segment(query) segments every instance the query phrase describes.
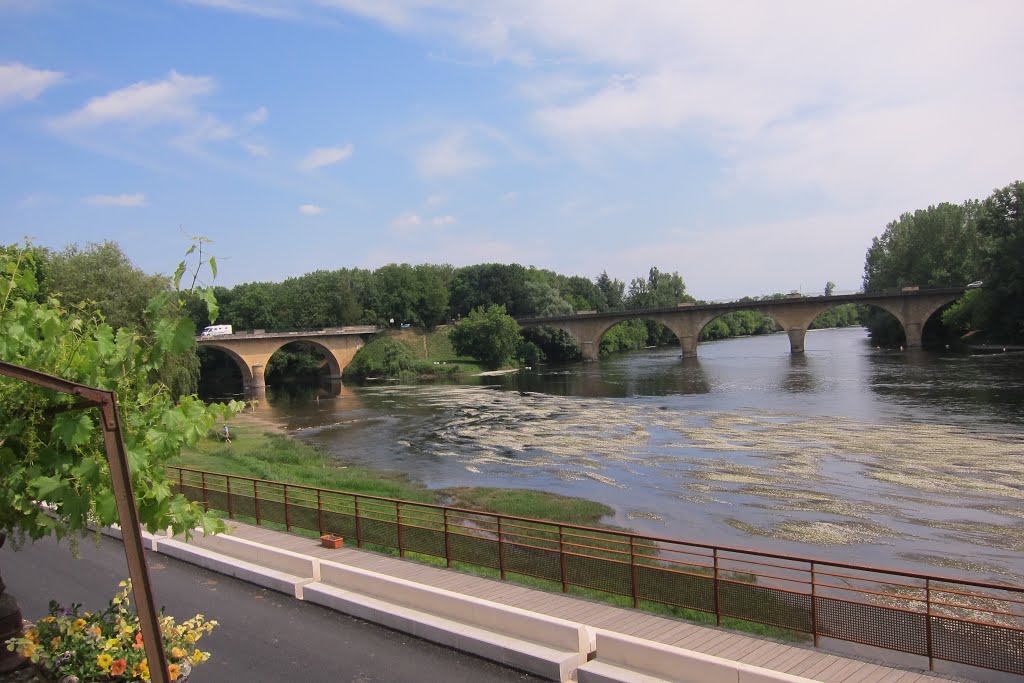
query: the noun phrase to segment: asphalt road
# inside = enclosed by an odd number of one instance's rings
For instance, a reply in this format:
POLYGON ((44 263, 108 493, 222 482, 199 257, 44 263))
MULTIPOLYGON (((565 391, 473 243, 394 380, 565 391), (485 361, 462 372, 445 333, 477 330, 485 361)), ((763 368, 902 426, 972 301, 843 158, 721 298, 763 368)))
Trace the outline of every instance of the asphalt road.
MULTIPOLYGON (((147 552, 156 605, 165 607, 179 622, 200 613, 221 624, 200 642, 201 649, 212 652, 212 658, 195 669, 189 683, 222 682, 346 681, 364 683, 379 681, 429 683, 535 681, 535 677, 313 605, 158 554, 147 552)), ((128 571, 121 542, 101 536, 95 545, 91 539, 80 542, 80 559, 73 558, 67 547, 46 539, 13 552, 10 541, 0 552, 0 570, 9 592, 17 597, 26 618, 33 620, 45 615, 50 598, 65 604, 81 602, 87 610, 103 609, 128 571)))

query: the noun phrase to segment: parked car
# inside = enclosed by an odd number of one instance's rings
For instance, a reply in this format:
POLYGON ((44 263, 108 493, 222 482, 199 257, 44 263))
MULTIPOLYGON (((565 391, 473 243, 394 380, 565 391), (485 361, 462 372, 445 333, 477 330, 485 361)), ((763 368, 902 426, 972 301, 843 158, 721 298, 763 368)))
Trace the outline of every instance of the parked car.
POLYGON ((984 283, 985 282, 978 280, 980 281, 975 281, 970 283, 966 285, 966 288, 970 289, 974 289, 983 287, 984 283))

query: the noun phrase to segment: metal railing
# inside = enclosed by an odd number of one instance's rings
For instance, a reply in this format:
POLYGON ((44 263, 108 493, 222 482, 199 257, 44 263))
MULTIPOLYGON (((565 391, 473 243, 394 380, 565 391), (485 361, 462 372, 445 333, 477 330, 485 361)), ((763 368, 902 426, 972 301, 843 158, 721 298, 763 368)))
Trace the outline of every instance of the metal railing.
POLYGON ((930 667, 941 660, 1024 675, 1024 586, 1011 586, 692 542, 358 494, 169 466, 170 483, 188 498, 236 519, 280 525, 286 529, 343 535, 361 547, 386 549, 447 564, 488 568, 503 580, 512 575, 534 577, 566 592, 573 588, 629 597, 635 607, 658 605, 711 614, 720 625, 733 618, 812 635, 816 646, 824 637, 928 657, 930 667))

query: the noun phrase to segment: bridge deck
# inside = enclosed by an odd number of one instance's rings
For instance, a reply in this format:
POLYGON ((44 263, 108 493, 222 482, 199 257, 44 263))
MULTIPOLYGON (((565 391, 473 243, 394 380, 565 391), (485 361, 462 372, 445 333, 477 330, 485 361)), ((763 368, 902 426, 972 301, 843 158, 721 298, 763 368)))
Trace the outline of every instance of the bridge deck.
POLYGON ((232 521, 228 523, 233 535, 302 554, 345 564, 592 626, 774 670, 830 683, 913 683, 951 679, 917 671, 898 669, 866 659, 829 653, 806 646, 790 644, 615 606, 557 593, 553 593, 348 547, 336 550, 322 548, 315 539, 232 521))

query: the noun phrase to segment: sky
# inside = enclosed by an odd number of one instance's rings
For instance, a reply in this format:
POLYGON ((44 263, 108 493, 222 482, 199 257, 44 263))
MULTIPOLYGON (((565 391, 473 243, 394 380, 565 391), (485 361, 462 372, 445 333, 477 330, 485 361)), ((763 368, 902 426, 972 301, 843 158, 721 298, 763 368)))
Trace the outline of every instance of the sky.
POLYGON ((1024 5, 1017 0, 884 2, 611 0, 0 0, 0 244, 28 237, 46 248, 113 240, 145 271, 171 273, 195 234, 209 238, 219 264, 218 285, 281 280, 319 269, 374 268, 390 263, 519 263, 570 275, 644 277, 651 266, 681 274, 693 296, 712 300, 790 291, 817 292, 831 279, 840 292, 860 288, 866 249, 898 215, 937 203, 978 198, 1023 177, 1024 5))

